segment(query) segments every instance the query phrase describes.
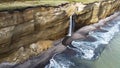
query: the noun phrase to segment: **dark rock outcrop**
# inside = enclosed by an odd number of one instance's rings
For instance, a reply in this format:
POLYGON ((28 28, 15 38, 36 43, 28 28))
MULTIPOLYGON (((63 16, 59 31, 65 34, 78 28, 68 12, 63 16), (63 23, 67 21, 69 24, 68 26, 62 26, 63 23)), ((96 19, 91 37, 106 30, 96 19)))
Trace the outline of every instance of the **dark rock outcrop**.
MULTIPOLYGON (((15 50, 18 50, 18 48, 23 47, 24 47, 38 41, 39 40, 56 40, 61 38, 64 37, 67 32, 69 19, 69 16, 75 13, 77 14, 76 19, 76 29, 77 29, 86 25, 87 25, 91 24, 96 23, 101 19, 105 18, 110 15, 117 11, 119 11, 120 7, 120 1, 118 0, 113 0, 115 1, 110 0, 109 1, 105 1, 90 3, 89 4, 75 3, 68 4, 56 6, 42 6, 31 8, 27 8, 23 10, 4 11, 1 11, 0 14, 0 54, 8 53, 15 50)), ((41 46, 43 45, 38 45, 41 46)))

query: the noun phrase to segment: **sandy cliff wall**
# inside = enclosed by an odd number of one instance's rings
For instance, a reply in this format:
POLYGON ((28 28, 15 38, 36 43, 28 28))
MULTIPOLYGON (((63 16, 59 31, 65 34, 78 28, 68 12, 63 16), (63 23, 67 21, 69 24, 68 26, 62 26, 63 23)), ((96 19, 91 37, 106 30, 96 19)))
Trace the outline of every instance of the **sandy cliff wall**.
POLYGON ((62 5, 56 6, 42 6, 31 8, 27 8, 23 10, 2 11, 0 13, 0 54, 3 54, 11 51, 12 50, 16 49, 23 46, 26 46, 39 40, 56 40, 60 38, 64 37, 67 32, 69 21, 69 16, 74 13, 76 13, 76 29, 80 28, 80 27, 94 23, 98 22, 97 21, 110 15, 117 11, 119 11, 120 7, 120 2, 119 0, 115 0, 113 1, 106 1, 96 2, 88 4, 74 3, 62 5))

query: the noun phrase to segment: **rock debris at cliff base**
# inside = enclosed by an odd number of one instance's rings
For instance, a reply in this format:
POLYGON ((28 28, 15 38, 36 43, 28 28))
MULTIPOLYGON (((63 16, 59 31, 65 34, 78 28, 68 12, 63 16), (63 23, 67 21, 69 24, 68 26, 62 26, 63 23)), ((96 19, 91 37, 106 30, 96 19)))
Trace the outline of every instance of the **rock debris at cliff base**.
MULTIPOLYGON (((112 0, 108 1, 103 1, 91 3, 86 4, 78 3, 69 3, 60 5, 50 6, 49 5, 47 6, 44 5, 35 7, 30 7, 23 9, 18 9, 7 11, 9 10, 1 11, 0 14, 0 46, 1 62, 4 61, 18 62, 19 59, 19 62, 24 60, 27 59, 29 56, 34 55, 41 53, 41 51, 37 51, 33 49, 37 47, 33 45, 32 44, 40 40, 42 40, 47 41, 48 45, 50 42, 50 46, 43 47, 43 51, 47 49, 48 48, 50 48, 54 45, 51 45, 54 40, 57 40, 64 37, 67 33, 68 26, 69 22, 69 16, 74 12, 77 14, 76 19, 76 30, 81 27, 91 24, 96 23, 101 19, 105 18, 108 16, 109 16, 115 12, 120 10, 120 1, 118 0, 112 0), (16 53, 20 52, 20 53, 24 52, 28 53, 29 51, 25 50, 25 47, 30 47, 30 52, 32 50, 34 51, 30 54, 26 55, 23 53, 23 56, 26 56, 27 58, 19 58, 17 61, 15 57, 19 55, 14 55, 16 56, 12 58, 8 58, 13 54, 14 51, 14 54, 16 50, 16 53), (5 53, 9 53, 4 56, 2 55, 5 53), (4 59, 7 58, 9 59, 4 59)), ((45 45, 46 42, 42 43, 45 45)), ((39 46, 42 47, 42 45, 39 46)), ((38 48, 39 50, 39 47, 38 48)))

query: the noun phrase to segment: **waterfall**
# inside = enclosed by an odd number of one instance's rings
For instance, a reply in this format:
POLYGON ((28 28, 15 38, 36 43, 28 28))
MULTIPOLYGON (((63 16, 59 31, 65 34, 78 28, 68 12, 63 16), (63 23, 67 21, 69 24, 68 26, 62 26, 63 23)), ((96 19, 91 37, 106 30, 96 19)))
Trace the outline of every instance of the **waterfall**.
POLYGON ((74 25, 75 23, 73 18, 74 14, 70 16, 69 29, 68 36, 72 36, 72 34, 74 30, 74 25))
POLYGON ((75 24, 75 19, 74 21, 75 14, 74 14, 70 16, 69 28, 67 36, 63 38, 65 39, 62 40, 62 44, 65 46, 66 46, 70 45, 72 40, 73 40, 71 37, 73 33, 75 24))
MULTIPOLYGON (((93 30, 90 30, 88 33, 85 39, 81 38, 83 39, 72 40, 71 45, 72 43, 72 48, 71 46, 67 46, 66 50, 61 53, 56 52, 58 53, 56 55, 54 52, 54 55, 50 53, 51 54, 49 54, 48 50, 46 53, 48 54, 43 54, 42 56, 38 56, 34 58, 28 59, 26 62, 18 64, 16 63, 12 63, 4 62, 0 64, 0 68, 34 68, 38 67, 36 68, 41 68, 41 65, 42 65, 45 63, 41 64, 40 64, 42 59, 43 59, 43 57, 50 55, 52 56, 51 60, 50 58, 50 63, 45 66, 45 68, 95 68, 97 67, 92 67, 92 63, 93 65, 95 60, 96 61, 99 57, 103 51, 104 49, 111 40, 119 31, 120 33, 120 16, 119 16, 114 19, 110 21, 105 22, 107 23, 101 22, 97 23, 92 26, 90 26, 90 27, 94 27, 94 26, 98 28, 93 30), (98 27, 99 26, 101 27, 98 27)), ((74 29, 74 23, 73 16, 70 17, 69 31, 68 36, 71 36, 74 29)), ((84 28, 85 30, 87 27, 87 31, 89 29, 89 26, 85 26, 82 31, 84 32, 84 28)), ((76 32, 80 34, 79 30, 76 32)), ((47 59, 49 59, 48 56, 47 59)), ((46 63, 48 61, 44 62, 46 63)), ((54 48, 53 50, 55 51, 54 48)), ((120 67, 119 65, 118 68, 120 67)), ((116 68, 115 66, 114 68, 116 68)), ((111 17, 110 18, 111 20, 111 17)), ((119 55, 118 56, 119 58, 119 55)), ((115 57, 116 59, 116 56, 115 57)))
MULTIPOLYGON (((120 21, 119 19, 117 20, 113 20, 108 22, 104 25, 99 28, 100 29, 94 30, 89 32, 86 38, 81 40, 82 39, 72 41, 72 44, 74 48, 68 46, 67 50, 64 52, 60 54, 56 55, 51 59, 49 64, 45 66, 47 67, 44 68, 92 68, 89 66, 89 62, 90 64, 91 62, 97 60, 101 53, 110 41, 114 36, 116 33, 120 32, 120 21)), ((70 28, 72 27, 71 25, 70 28)), ((70 29, 69 31, 71 31, 70 29)), ((71 35, 71 32, 70 33, 71 35)))

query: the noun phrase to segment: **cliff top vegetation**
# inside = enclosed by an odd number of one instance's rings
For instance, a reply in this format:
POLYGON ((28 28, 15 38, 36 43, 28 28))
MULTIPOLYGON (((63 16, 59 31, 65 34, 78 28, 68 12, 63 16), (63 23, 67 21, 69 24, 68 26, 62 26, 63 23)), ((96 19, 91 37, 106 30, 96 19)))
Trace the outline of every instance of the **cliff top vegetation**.
POLYGON ((0 0, 0 11, 4 10, 8 10, 19 9, 28 7, 32 7, 36 6, 45 5, 55 6, 59 5, 63 3, 74 2, 72 1, 77 2, 90 3, 90 2, 99 1, 97 0, 0 0))

